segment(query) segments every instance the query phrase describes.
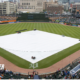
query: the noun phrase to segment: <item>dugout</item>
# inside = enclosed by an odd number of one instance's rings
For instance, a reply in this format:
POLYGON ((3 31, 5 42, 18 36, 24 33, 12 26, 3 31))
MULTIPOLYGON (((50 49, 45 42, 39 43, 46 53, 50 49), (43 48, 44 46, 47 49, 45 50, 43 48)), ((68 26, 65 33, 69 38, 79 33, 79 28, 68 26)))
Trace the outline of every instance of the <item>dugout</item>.
POLYGON ((48 19, 45 14, 35 13, 22 13, 22 15, 21 13, 17 19, 17 21, 49 21, 49 17, 48 19))

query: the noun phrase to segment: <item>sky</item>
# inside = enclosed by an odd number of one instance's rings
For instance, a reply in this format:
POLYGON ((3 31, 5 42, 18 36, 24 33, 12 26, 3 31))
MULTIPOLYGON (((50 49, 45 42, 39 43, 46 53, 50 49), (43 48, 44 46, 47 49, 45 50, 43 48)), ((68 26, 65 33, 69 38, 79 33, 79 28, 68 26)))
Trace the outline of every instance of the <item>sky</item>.
MULTIPOLYGON (((3 1, 8 1, 8 0, 3 0, 3 1)), ((0 3, 2 0, 0 0, 0 3)))

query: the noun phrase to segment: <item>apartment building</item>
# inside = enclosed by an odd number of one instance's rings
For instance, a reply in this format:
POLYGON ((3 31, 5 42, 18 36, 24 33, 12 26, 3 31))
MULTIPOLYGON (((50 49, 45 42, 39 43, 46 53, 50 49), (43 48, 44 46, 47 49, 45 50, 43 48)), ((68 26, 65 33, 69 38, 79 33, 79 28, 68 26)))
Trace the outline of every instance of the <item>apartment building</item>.
POLYGON ((15 13, 17 9, 16 10, 17 7, 15 6, 17 5, 12 2, 6 1, 4 3, 0 3, 0 14, 11 14, 15 13))
POLYGON ((71 5, 71 12, 75 14, 80 14, 80 3, 75 3, 71 5))
POLYGON ((62 14, 64 10, 64 7, 59 5, 49 5, 46 10, 48 14, 62 14))
POLYGON ((43 9, 46 10, 48 6, 53 5, 58 5, 58 4, 57 0, 49 0, 49 2, 45 1, 43 4, 43 9))
POLYGON ((18 6, 18 10, 19 14, 21 12, 31 12, 29 13, 36 12, 42 12, 43 10, 43 0, 20 0, 20 5, 18 6))

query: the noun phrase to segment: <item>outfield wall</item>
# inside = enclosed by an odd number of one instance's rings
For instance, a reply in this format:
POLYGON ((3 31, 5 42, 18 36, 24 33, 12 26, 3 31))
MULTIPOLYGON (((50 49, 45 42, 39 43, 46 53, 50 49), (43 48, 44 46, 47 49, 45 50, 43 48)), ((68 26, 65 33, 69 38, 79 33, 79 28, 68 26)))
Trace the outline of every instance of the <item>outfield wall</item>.
POLYGON ((19 19, 19 21, 23 20, 21 21, 29 21, 27 20, 35 21, 39 21, 40 20, 45 21, 49 21, 49 17, 48 19, 45 14, 35 13, 23 13, 19 15, 21 16, 17 18, 17 22, 19 19))

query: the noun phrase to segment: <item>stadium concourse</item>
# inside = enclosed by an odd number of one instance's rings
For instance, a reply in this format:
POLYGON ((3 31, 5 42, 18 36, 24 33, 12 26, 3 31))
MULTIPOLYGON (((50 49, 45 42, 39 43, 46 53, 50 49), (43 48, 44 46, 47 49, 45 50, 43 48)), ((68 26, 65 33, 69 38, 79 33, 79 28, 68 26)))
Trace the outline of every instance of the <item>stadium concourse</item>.
POLYGON ((41 69, 34 69, 35 72, 39 72, 37 73, 33 74, 33 73, 30 75, 29 76, 28 72, 32 72, 34 71, 31 69, 25 69, 18 67, 5 59, 1 57, 0 58, 0 64, 4 64, 3 63, 5 64, 5 68, 7 68, 3 71, 0 71, 0 76, 1 74, 0 78, 4 79, 5 78, 10 79, 15 78, 13 79, 17 79, 20 78, 18 79, 24 78, 25 79, 30 78, 34 78, 34 76, 35 74, 38 75, 38 78, 43 79, 43 78, 47 79, 51 78, 52 79, 58 79, 63 78, 68 79, 66 78, 71 79, 79 79, 80 78, 79 74, 79 70, 78 73, 74 74, 75 75, 70 75, 70 70, 74 68, 77 64, 79 64, 80 58, 78 59, 77 58, 80 56, 79 52, 80 54, 80 50, 76 52, 62 60, 47 68, 41 69), (25 73, 26 74, 21 74, 21 73, 25 73), (78 60, 75 61, 74 61, 76 59, 78 60), (65 67, 67 65, 69 66, 65 67), (67 64, 71 64, 69 65, 67 64), (75 62, 72 62, 73 61, 75 62), (76 65, 75 64, 76 62, 76 65), (53 73, 50 73, 51 72, 53 73), (24 75, 26 76, 23 76, 24 75))

